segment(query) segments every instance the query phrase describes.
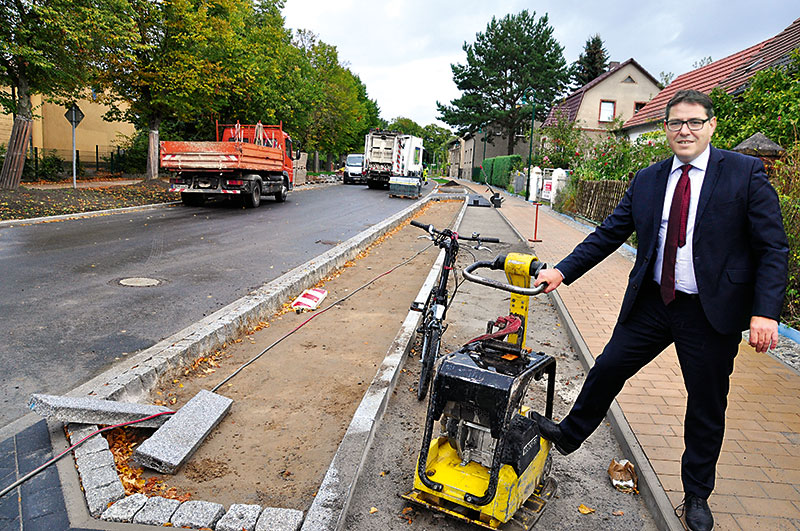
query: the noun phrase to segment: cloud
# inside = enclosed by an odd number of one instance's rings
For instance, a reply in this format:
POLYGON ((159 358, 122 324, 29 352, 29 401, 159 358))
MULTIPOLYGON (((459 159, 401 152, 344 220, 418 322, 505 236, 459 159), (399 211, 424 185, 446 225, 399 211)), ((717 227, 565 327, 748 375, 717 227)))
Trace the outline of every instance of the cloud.
POLYGON ((474 43, 476 32, 483 32, 493 16, 498 18, 527 9, 541 16, 547 13, 556 38, 564 48, 564 57, 570 64, 578 58, 588 37, 596 33, 601 36, 612 60, 624 61, 632 57, 655 77, 662 71, 679 75, 690 70, 694 62, 708 56, 716 60, 746 48, 780 32, 798 16, 795 4, 784 0, 762 0, 757 7, 743 0, 709 0, 682 7, 672 4, 628 0, 586 1, 541 0, 535 4, 520 0, 489 2, 482 0, 463 0, 457 4, 427 0, 393 0, 387 3, 368 0, 287 0, 283 13, 288 27, 308 29, 318 34, 323 41, 337 47, 340 57, 366 84, 370 97, 377 100, 385 119, 406 116, 423 125, 434 123, 437 114, 435 102, 448 103, 460 95, 452 80, 450 63, 464 63, 463 43, 474 43))

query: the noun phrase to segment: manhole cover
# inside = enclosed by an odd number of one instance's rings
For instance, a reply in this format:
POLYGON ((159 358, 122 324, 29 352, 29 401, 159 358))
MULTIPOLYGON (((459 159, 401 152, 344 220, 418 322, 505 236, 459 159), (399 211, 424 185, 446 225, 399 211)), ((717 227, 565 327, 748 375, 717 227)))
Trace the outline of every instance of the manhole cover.
POLYGON ((124 286, 133 287, 152 287, 160 285, 161 281, 157 279, 144 277, 132 277, 130 278, 126 278, 119 280, 119 284, 124 286))

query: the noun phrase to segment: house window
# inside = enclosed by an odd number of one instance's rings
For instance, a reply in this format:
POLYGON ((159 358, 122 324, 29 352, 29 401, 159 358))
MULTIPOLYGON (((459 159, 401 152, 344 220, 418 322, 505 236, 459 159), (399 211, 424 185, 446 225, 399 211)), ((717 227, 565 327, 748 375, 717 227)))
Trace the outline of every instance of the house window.
POLYGON ((636 83, 634 79, 630 76, 628 76, 622 81, 622 83, 626 83, 635 84, 636 83))
POLYGON ((634 105, 634 114, 635 114, 641 110, 646 104, 646 102, 635 102, 634 105))
POLYGON ((600 104, 600 108, 599 119, 600 122, 608 122, 613 121, 615 114, 615 101, 602 100, 600 104))

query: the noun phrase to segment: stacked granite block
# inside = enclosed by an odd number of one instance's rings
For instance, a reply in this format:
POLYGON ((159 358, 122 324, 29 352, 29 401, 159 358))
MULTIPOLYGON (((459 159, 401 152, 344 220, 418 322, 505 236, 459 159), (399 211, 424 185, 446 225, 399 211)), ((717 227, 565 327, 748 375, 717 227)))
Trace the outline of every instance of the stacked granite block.
MULTIPOLYGON (((97 518, 110 504, 126 496, 120 480, 106 439, 101 436, 94 436, 75 449, 74 453, 90 514, 97 518)), ((97 425, 75 424, 69 424, 68 429, 71 444, 78 442, 98 429, 97 425)))
POLYGON ((304 512, 298 510, 275 508, 262 508, 257 505, 233 504, 227 512, 221 504, 201 501, 189 501, 182 503, 178 501, 161 497, 148 498, 141 494, 134 494, 118 501, 106 509, 99 518, 108 521, 134 523, 157 526, 169 525, 176 528, 213 529, 217 531, 299 531, 304 512))

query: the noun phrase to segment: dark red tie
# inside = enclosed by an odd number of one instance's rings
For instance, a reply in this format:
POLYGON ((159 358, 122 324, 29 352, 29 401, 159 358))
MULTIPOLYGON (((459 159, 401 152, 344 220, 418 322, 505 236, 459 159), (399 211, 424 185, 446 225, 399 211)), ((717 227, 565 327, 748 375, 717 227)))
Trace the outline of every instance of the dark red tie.
POLYGON ((690 188, 689 171, 692 166, 687 164, 680 167, 682 172, 674 192, 669 215, 667 232, 663 258, 660 291, 664 304, 667 305, 675 299, 675 270, 677 249, 684 246, 686 242, 686 233, 690 199, 690 188))

